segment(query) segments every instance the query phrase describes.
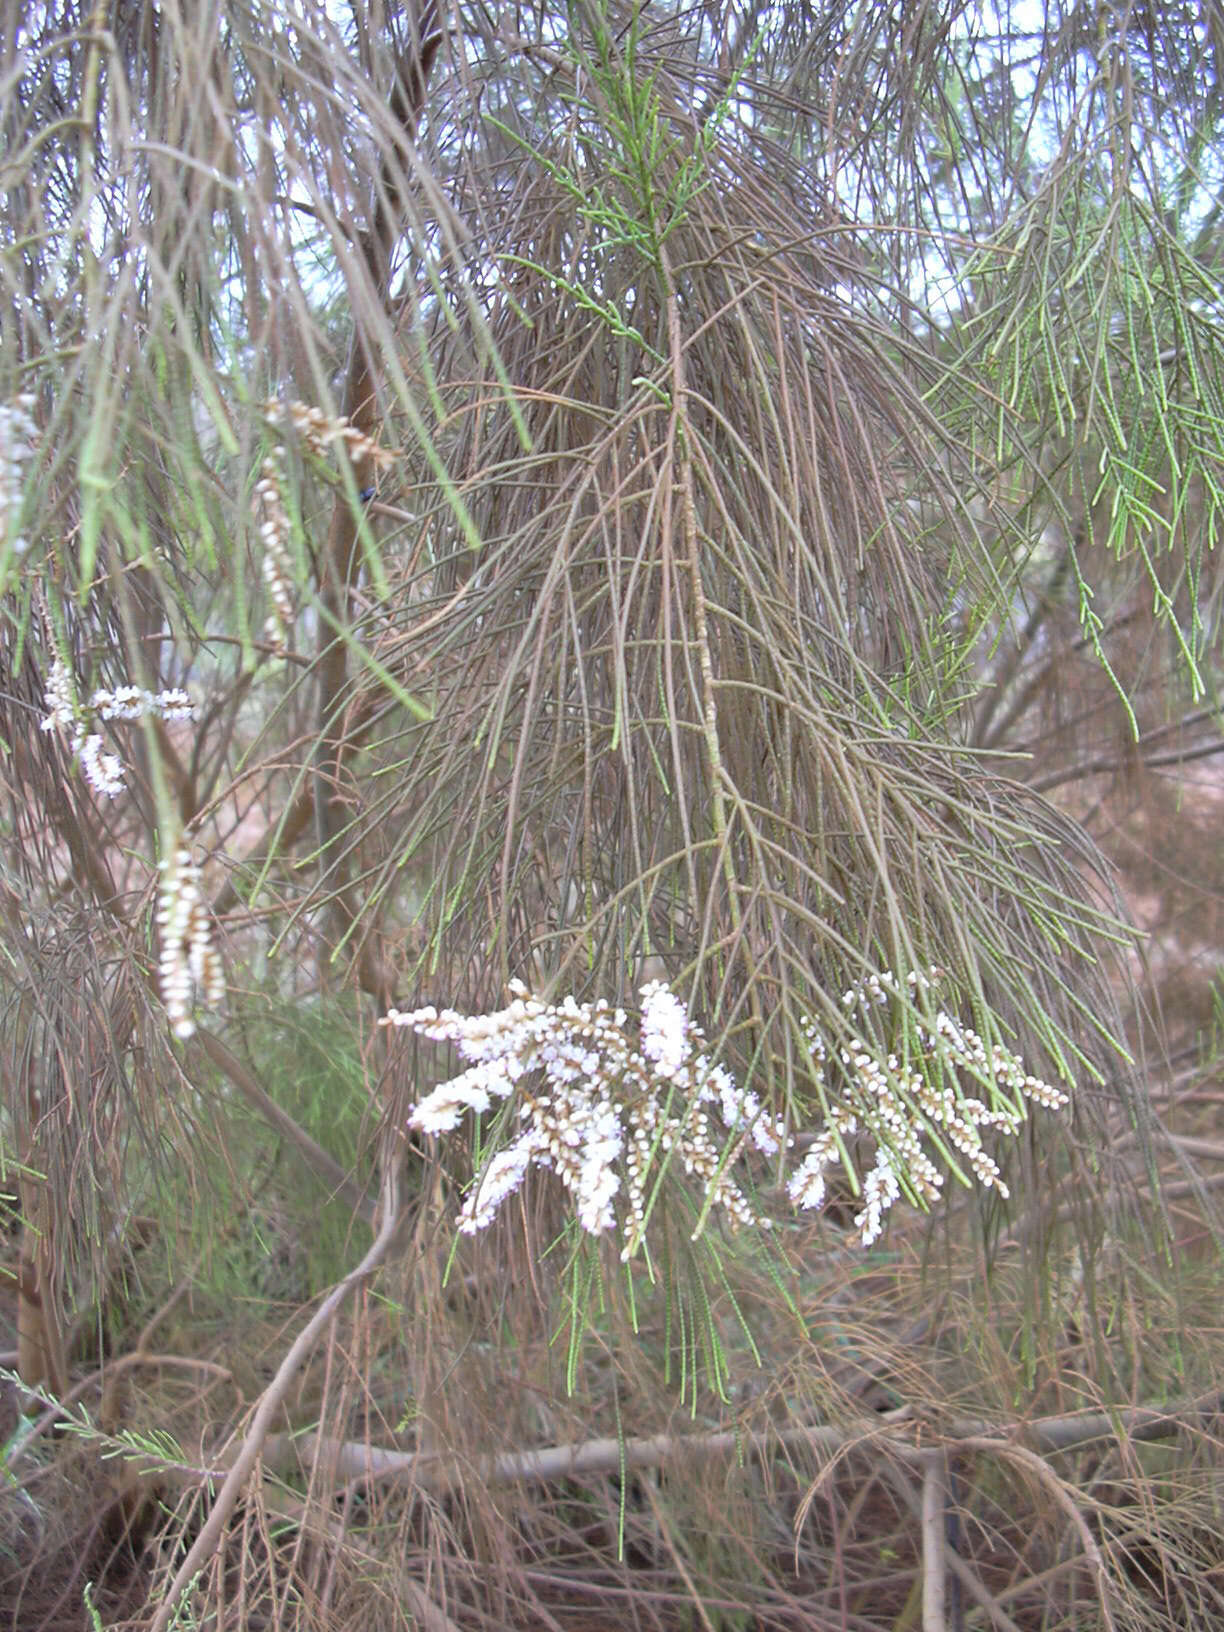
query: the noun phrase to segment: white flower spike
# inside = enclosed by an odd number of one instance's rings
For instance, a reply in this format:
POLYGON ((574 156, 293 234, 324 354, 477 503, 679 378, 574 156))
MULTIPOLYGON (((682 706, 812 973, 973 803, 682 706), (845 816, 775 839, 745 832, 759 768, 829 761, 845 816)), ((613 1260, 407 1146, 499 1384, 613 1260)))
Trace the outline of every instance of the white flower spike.
POLYGON ((153 693, 133 685, 123 685, 113 691, 97 689, 86 704, 77 703, 74 679, 65 661, 57 656, 47 680, 43 699, 47 711, 40 723, 41 731, 58 730, 68 737, 73 755, 77 757, 83 775, 93 790, 108 799, 120 794, 126 786, 124 763, 115 755, 105 751, 102 734, 89 728, 96 720, 132 722, 147 716, 171 720, 193 719, 195 708, 186 692, 176 687, 153 693))
MULTIPOLYGON (((700 1181, 708 1208, 721 1208, 733 1229, 748 1223, 767 1227, 733 1177, 750 1146, 775 1159, 793 1142, 752 1091, 740 1089, 727 1069, 707 1058, 703 1036, 679 998, 661 981, 643 987, 640 1021, 634 1029, 624 1011, 601 1002, 544 1004, 516 982, 505 1010, 469 1017, 430 1006, 406 1013, 393 1008, 380 1023, 455 1045, 468 1068, 421 1099, 408 1120, 417 1132, 442 1136, 458 1127, 468 1110, 481 1114, 499 1101, 513 1100, 522 1131, 481 1172, 459 1215, 463 1233, 482 1231, 534 1166, 552 1170, 573 1198, 578 1222, 592 1235, 620 1228, 623 1259, 634 1253, 645 1231, 649 1192, 664 1163, 700 1181)), ((940 1196, 945 1177, 922 1144, 936 1127, 979 1184, 1007 1195, 998 1165, 981 1142, 984 1130, 1014 1136, 1024 1118, 1023 1099, 1055 1110, 1068 1104, 1067 1094, 1025 1072, 1021 1059, 996 1046, 989 1054, 977 1033, 940 1010, 931 1027, 910 1013, 916 1038, 906 1067, 860 1040, 839 1051, 842 1095, 785 1185, 795 1207, 818 1208, 826 1198, 826 1170, 842 1160, 846 1141, 869 1138, 877 1147, 855 1223, 865 1248, 880 1238, 888 1211, 904 1193, 928 1204, 940 1196), (958 1070, 1014 1094, 1017 1104, 994 1110, 951 1085, 958 1070)), ((841 1005, 848 1014, 883 1005, 901 996, 895 977, 885 972, 846 992, 841 1005)), ((806 1030, 813 1076, 823 1086, 829 1051, 810 1021, 806 1030)), ((911 990, 930 985, 939 971, 908 977, 911 990)))

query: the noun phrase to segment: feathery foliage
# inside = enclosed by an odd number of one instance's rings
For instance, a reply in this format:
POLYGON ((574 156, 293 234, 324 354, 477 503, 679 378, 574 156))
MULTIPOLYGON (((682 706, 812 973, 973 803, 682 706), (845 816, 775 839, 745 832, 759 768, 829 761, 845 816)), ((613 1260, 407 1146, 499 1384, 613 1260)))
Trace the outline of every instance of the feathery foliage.
MULTIPOLYGON (((842 1550, 839 1479, 788 1434, 906 1403, 949 1422, 1157 1405, 1206 1385, 1214 1360, 1178 1335, 1162 1252, 1177 1223, 1153 1197, 1162 1042, 1136 1005, 1134 940, 1114 877, 1088 833, 1099 777, 1215 752, 1222 429, 1220 90, 1224 37, 1217 10, 936 5, 700 7, 590 0, 529 10, 424 0, 373 7, 7 0, 0 40, 4 210, 0 234, 0 733, 4 787, 0 1145, 21 1213, 18 1370, 37 1398, 65 1395, 89 1345, 125 1379, 96 1414, 102 1436, 235 1432, 256 1399, 294 1428, 209 1532, 202 1482, 169 1472, 146 1612, 160 1632, 190 1580, 200 1625, 235 1598, 271 1625, 380 1625, 398 1591, 419 1621, 533 1625, 564 1603, 571 1568, 663 1625, 674 1606, 784 1627, 809 1593, 829 1623, 923 1536, 910 1510, 922 1433, 862 1487, 877 1553, 842 1550), (760 1122, 828 1160, 826 1219, 733 1241, 702 1208, 661 1225, 643 1279, 574 1230, 552 1189, 527 1183, 479 1240, 453 1241, 448 1197, 508 1132, 480 1121, 453 1165, 407 1121, 449 1069, 427 1046, 389 1046, 388 1010, 498 1011, 513 979, 550 1004, 623 1006, 664 979, 760 1122), (1073 1091, 1070 1118, 1037 1117, 997 1160, 1023 1214, 1008 1226, 1000 1193, 955 1196, 933 1229, 897 1221, 869 1258, 839 1231, 881 1199, 860 1196, 855 1132, 889 1143, 863 1109, 868 1060, 915 1145, 976 1100, 972 1063, 937 1041, 945 1003, 983 1050, 1073 1091), (279 1301, 313 1302, 319 1256, 300 1251, 304 1163, 367 1254, 352 1305, 285 1401, 271 1325, 265 1361, 244 1351, 279 1301), (283 1239, 292 1274, 261 1287, 195 1370, 151 1345, 208 1270, 200 1222, 283 1239), (704 1434, 763 1435, 696 1543, 678 1479, 634 1474, 637 1438, 670 1438, 675 1387, 704 1434), (497 1503, 497 1458, 594 1432, 616 1445, 614 1466, 529 1499, 512 1536, 497 1503), (790 1565, 769 1503, 798 1469, 790 1565), (405 1487, 374 1473, 373 1453, 419 1457, 405 1487), (842 1001, 892 970, 887 1004, 842 1001), (362 1441, 367 1473, 336 1471, 362 1441)), ((1172 1497, 1121 1440, 1079 1564, 1058 1554, 1083 1463, 972 1453, 946 1504, 974 1513, 987 1588, 1047 1625, 1167 1625, 1215 1591, 1196 1540, 1215 1442, 1203 1430, 1172 1497), (1043 1526, 1012 1523, 1021 1487, 1043 1526)), ((242 1452, 201 1436, 192 1467, 242 1470, 242 1452)), ((752 1183, 765 1200, 785 1175, 762 1149, 752 1183)), ((716 1191, 739 1150, 702 1151, 716 1191)))

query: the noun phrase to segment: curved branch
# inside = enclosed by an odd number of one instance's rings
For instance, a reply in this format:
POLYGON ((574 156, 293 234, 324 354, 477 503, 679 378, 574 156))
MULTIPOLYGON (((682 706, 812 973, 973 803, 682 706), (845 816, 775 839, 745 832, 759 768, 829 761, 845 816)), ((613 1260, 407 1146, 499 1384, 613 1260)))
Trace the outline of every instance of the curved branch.
POLYGON ((298 1371, 349 1295, 375 1272, 390 1249, 399 1221, 399 1186, 393 1157, 389 1157, 384 1181, 382 1223, 376 1239, 358 1266, 334 1287, 291 1346, 262 1397, 240 1449, 216 1497, 209 1517, 179 1568, 152 1623, 150 1632, 165 1632, 175 1618, 180 1599, 218 1547, 227 1522, 263 1450, 275 1415, 281 1408, 298 1371))
POLYGON ((1057 1476, 1041 1456, 1021 1445, 1002 1442, 996 1439, 970 1437, 962 1442, 962 1449, 983 1451, 989 1454, 1002 1455, 1029 1470, 1052 1496, 1057 1505, 1064 1511, 1078 1536, 1097 1583, 1099 1601, 1107 1632, 1114 1632, 1115 1624, 1109 1602, 1109 1573, 1099 1546, 1065 1482, 1057 1476))

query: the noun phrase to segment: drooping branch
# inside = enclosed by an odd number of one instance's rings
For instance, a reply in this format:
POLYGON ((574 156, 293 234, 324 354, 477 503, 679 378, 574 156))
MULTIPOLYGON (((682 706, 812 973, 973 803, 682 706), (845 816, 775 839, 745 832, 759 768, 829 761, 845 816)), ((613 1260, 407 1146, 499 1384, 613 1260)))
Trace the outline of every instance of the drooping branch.
MULTIPOLYGON (((314 806, 321 866, 342 869, 332 903, 338 931, 331 944, 341 940, 355 914, 345 895, 344 860, 333 850, 347 819, 342 783, 346 730, 344 696, 349 661, 345 633, 351 624, 352 596, 360 554, 360 520, 346 492, 341 488, 333 510, 319 588, 321 612, 317 658, 317 747, 314 782, 314 806)), ((407 205, 401 180, 403 168, 393 144, 387 144, 374 186, 372 224, 358 239, 358 259, 378 300, 385 305, 389 295, 393 249, 407 205)), ((397 60, 391 107, 402 128, 402 142, 410 141, 422 114, 429 75, 443 38, 434 0, 426 0, 420 11, 411 6, 407 42, 397 60)), ((353 428, 372 443, 376 441, 378 392, 370 341, 356 316, 358 302, 354 300, 355 318, 340 409, 353 428)), ((354 459, 354 474, 361 490, 372 487, 375 473, 371 462, 360 455, 354 459)))

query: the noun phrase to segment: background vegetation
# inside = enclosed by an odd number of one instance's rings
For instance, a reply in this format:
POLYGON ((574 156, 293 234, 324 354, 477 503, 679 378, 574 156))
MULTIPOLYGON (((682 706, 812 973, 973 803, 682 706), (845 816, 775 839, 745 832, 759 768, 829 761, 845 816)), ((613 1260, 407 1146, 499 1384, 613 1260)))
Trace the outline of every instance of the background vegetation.
MULTIPOLYGON (((0 1513, 0 1616, 12 1628, 746 1627, 1207 1627, 1221 1623, 1218 1260, 1219 667, 1223 16, 1218 7, 898 5, 272 5, 8 2, 0 37, 0 399, 0 933, 8 1396, 0 1513), (497 1009, 509 983, 631 1006, 644 981, 669 979, 730 1069, 806 1142, 845 1084, 815 1080, 804 1028, 813 1019, 836 1060, 858 1025, 841 994, 874 973, 937 968, 946 1007, 1073 1094, 1068 1116, 1036 1115, 1004 1162, 1013 1199, 953 1183, 932 1219, 900 1208, 874 1248, 859 1245, 853 1147, 820 1216, 793 1214, 767 1161, 753 1175, 774 1232, 692 1231, 679 1191, 659 1197, 648 1256, 627 1269, 576 1230, 557 1185, 528 1184, 486 1233, 456 1240, 453 1215, 481 1149, 407 1134, 409 1108, 452 1068, 448 1053, 377 1027, 390 1005, 497 1009), (107 719, 125 685, 164 699, 107 719)), ((881 1009, 873 1040, 903 1050, 937 999, 881 1009)))

